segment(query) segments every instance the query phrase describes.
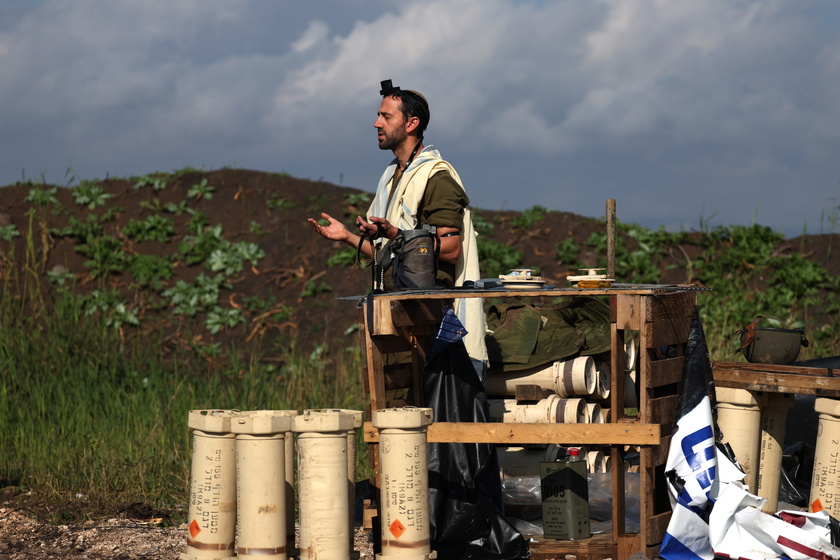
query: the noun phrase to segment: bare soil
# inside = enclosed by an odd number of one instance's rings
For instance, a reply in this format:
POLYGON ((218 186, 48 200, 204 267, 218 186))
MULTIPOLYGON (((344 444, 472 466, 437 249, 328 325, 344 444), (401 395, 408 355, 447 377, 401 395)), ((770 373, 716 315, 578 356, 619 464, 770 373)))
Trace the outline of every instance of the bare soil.
MULTIPOLYGON (((159 518, 139 519, 116 517, 87 521, 83 523, 61 524, 52 523, 28 511, 0 506, 0 558, 7 560, 40 560, 78 558, 97 560, 130 560, 177 559, 184 550, 188 533, 187 524, 175 525, 167 524, 159 518)), ((359 551, 361 560, 373 560, 373 548, 370 533, 357 526, 355 538, 355 549, 359 551)))

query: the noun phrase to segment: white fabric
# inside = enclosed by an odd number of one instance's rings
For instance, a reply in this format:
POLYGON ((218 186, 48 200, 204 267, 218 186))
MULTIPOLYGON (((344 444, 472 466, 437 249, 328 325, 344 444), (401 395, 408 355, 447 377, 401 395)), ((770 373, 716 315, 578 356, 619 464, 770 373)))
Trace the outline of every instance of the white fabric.
MULTIPOLYGON (((449 163, 442 159, 439 152, 434 146, 430 145, 419 152, 404 173, 389 200, 389 192, 396 187, 391 182, 397 165, 396 159, 388 166, 380 178, 375 197, 368 211, 368 217, 385 217, 392 224, 401 229, 414 229, 418 227, 417 210, 423 198, 428 180, 435 174, 441 171, 448 171, 454 180, 463 188, 459 175, 449 163)), ((489 360, 484 339, 486 332, 486 319, 481 298, 455 298, 454 311, 468 332, 464 340, 467 351, 471 358, 484 362, 489 360)), ((466 280, 480 280, 479 262, 475 231, 473 227, 470 209, 465 207, 463 228, 460 235, 461 245, 461 254, 455 268, 455 286, 461 286, 466 280)))
POLYGON ((760 508, 767 500, 750 494, 742 484, 734 482, 723 485, 710 515, 709 524, 710 541, 715 553, 721 556, 750 560, 788 559, 793 560, 823 560, 840 558, 840 549, 830 543, 829 517, 825 512, 813 513, 794 511, 778 512, 801 518, 805 522, 798 527, 779 518, 762 512, 760 508))

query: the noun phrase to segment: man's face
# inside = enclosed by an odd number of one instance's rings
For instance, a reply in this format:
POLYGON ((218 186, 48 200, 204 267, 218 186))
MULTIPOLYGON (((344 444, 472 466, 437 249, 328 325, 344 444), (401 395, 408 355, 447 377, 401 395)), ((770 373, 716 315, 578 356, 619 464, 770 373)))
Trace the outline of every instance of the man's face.
POLYGON ((385 96, 382 101, 374 125, 377 130, 379 148, 382 150, 393 150, 399 146, 407 139, 408 135, 406 128, 407 122, 401 110, 401 101, 391 96, 385 96))

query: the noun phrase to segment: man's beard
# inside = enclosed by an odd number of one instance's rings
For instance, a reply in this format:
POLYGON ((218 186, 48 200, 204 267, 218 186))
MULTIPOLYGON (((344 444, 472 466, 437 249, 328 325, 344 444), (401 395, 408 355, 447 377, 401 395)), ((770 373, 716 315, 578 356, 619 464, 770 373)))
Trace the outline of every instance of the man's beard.
POLYGON ((390 135, 386 134, 379 142, 379 148, 382 150, 392 150, 399 146, 408 136, 390 135))

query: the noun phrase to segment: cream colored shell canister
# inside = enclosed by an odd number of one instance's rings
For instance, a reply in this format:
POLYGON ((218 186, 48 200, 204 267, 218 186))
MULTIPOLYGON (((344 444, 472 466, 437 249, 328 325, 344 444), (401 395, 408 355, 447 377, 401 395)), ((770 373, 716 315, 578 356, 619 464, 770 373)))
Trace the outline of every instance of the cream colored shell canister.
POLYGON ((235 437, 231 430, 231 419, 239 414, 235 411, 223 410, 193 410, 188 413, 188 425, 193 431, 193 453, 192 457, 187 545, 184 552, 180 556, 180 560, 215 559, 229 558, 234 556, 236 512, 236 488, 235 437))
POLYGON ((588 472, 592 473, 596 473, 603 472, 603 467, 604 455, 602 451, 597 450, 587 451, 586 459, 588 472))
POLYGON ((298 454, 299 510, 300 522, 299 539, 299 559, 304 560, 328 559, 333 560, 348 560, 350 556, 348 516, 349 500, 348 490, 347 433, 354 427, 354 416, 333 410, 329 411, 305 411, 293 419, 293 431, 297 434, 298 454))
POLYGON ((780 393, 768 393, 766 403, 761 412, 761 435, 759 469, 756 494, 767 500, 762 509, 765 513, 775 514, 777 510, 781 476, 783 449, 787 414, 793 403, 793 395, 780 393))
POLYGON ((517 423, 584 423, 586 419, 585 401, 580 398, 562 398, 555 394, 550 396, 535 403, 527 404, 521 404, 513 399, 489 399, 489 417, 492 422, 517 423))
POLYGON ((291 416, 280 411, 246 411, 231 421, 231 429, 236 435, 237 497, 237 515, 236 548, 238 558, 260 558, 284 560, 288 557, 286 526, 286 506, 285 439, 291 428, 291 416))
POLYGON ((596 403, 585 403, 585 409, 586 423, 604 423, 602 415, 602 410, 600 404, 596 403))
POLYGON ((766 395, 759 395, 754 392, 742 389, 717 387, 716 391, 718 415, 717 417, 718 425, 723 435, 723 442, 729 443, 737 459, 746 475, 744 482, 751 492, 755 492, 757 487, 761 437, 761 407, 766 401, 766 395))
MULTIPOLYGON (((295 469, 296 459, 294 434, 290 431, 284 437, 285 446, 284 453, 285 486, 284 491, 285 498, 286 542, 287 554, 290 556, 297 556, 298 552, 295 546, 296 531, 295 524, 296 517, 295 498, 295 469)), ((291 418, 298 415, 298 411, 294 410, 285 410, 276 412, 290 417, 290 427, 293 422, 291 418)))
POLYGON ((372 425, 379 430, 379 452, 381 475, 380 501, 381 545, 382 552, 376 557, 403 560, 427 560, 432 557, 430 541, 428 480, 428 462, 426 428, 433 420, 432 408, 405 407, 372 411, 372 425))
POLYGON ((636 368, 638 352, 638 344, 637 335, 626 340, 624 344, 625 360, 625 371, 634 371, 636 368))
POLYGON ((513 372, 495 372, 489 375, 485 381, 485 389, 488 396, 495 397, 506 397, 515 396, 516 385, 536 385, 546 390, 551 391, 562 397, 591 395, 595 393, 597 372, 592 357, 586 356, 564 361, 557 361, 545 367, 513 372))
MULTIPOLYGON (((322 411, 329 411, 338 412, 350 415, 353 421, 353 427, 347 433, 347 461, 348 483, 348 501, 350 505, 348 509, 349 543, 350 549, 354 551, 355 543, 355 493, 356 471, 356 455, 357 429, 361 427, 363 423, 363 411, 344 409, 310 409, 315 412, 322 411)), ((308 412, 311 410, 305 410, 304 413, 308 412)), ((357 555, 355 550, 353 556, 357 555)))
POLYGON ((611 393, 611 372, 610 365, 605 362, 600 362, 597 367, 597 371, 596 395, 603 401, 607 401, 611 393))
POLYGON ((840 399, 816 398, 815 403, 815 411, 819 414, 818 429, 815 451, 814 466, 811 487, 810 502, 812 511, 825 510, 828 514, 836 519, 840 518, 840 399))

